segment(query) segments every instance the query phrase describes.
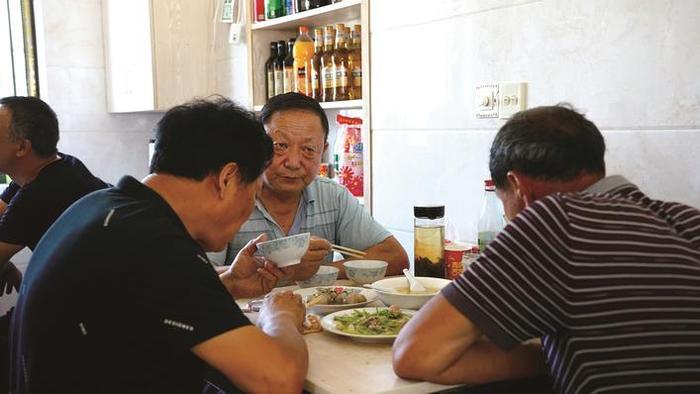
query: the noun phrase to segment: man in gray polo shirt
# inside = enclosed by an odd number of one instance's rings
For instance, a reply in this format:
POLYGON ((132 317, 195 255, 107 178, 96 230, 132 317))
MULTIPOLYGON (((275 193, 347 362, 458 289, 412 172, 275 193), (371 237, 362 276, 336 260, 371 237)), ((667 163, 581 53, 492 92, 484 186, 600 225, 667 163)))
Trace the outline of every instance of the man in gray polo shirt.
POLYGON ((329 127, 325 112, 315 100, 294 92, 273 97, 261 110, 261 119, 267 132, 273 140, 275 154, 272 162, 264 173, 262 190, 258 193, 253 213, 229 245, 225 262, 232 261, 238 252, 249 241, 264 233, 271 239, 307 232, 312 234, 309 249, 301 263, 290 275, 293 280, 303 280, 313 275, 322 262, 340 268, 339 277, 345 277, 342 262, 332 262, 331 243, 365 251, 368 258, 388 261, 387 275, 399 274, 408 264, 407 254, 395 237, 372 218, 346 188, 329 179, 317 177, 323 153, 328 146, 327 139, 329 127))

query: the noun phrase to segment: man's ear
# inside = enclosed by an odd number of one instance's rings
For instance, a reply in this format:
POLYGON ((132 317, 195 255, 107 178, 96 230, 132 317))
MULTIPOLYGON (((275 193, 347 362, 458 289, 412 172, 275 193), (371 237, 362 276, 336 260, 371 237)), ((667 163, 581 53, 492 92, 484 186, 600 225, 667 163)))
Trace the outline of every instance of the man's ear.
POLYGON ((26 156, 31 152, 33 148, 32 144, 30 140, 25 138, 22 138, 19 143, 18 145, 18 149, 15 153, 16 157, 22 157, 26 156))
POLYGON ((516 171, 508 171, 507 175, 507 179, 510 189, 518 200, 522 202, 524 208, 528 206, 535 201, 530 185, 529 178, 523 175, 516 171))
POLYGON ((329 144, 328 144, 327 140, 325 143, 324 141, 324 146, 323 153, 325 154, 328 149, 329 144))
POLYGON ((218 177, 218 182, 219 196, 222 198, 231 191, 236 191, 233 189, 237 189, 239 180, 239 168, 237 163, 231 162, 224 165, 220 171, 218 177))

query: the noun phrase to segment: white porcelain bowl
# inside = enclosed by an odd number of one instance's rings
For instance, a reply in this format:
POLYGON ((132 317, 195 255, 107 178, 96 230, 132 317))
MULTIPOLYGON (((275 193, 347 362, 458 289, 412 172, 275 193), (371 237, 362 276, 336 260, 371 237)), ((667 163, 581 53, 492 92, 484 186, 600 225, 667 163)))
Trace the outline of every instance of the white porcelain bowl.
POLYGON ((385 275, 388 264, 386 261, 376 260, 351 260, 343 263, 347 277, 359 285, 368 284, 383 278, 385 275))
POLYGON ((299 287, 303 288, 323 286, 330 286, 336 281, 339 271, 339 269, 335 267, 322 265, 314 275, 306 280, 296 282, 299 287))
POLYGON ((381 291, 377 288, 387 288, 391 289, 404 288, 408 288, 408 280, 404 277, 393 277, 376 281, 371 284, 377 286, 376 290, 381 301, 388 306, 395 305, 403 309, 418 309, 423 306, 426 302, 440 291, 444 287, 451 282, 450 280, 430 277, 415 277, 425 288, 437 290, 430 294, 402 294, 398 293, 381 291))
POLYGON ((295 235, 258 243, 257 248, 266 259, 280 267, 286 267, 300 263, 301 258, 306 252, 309 245, 310 233, 304 233, 295 235))

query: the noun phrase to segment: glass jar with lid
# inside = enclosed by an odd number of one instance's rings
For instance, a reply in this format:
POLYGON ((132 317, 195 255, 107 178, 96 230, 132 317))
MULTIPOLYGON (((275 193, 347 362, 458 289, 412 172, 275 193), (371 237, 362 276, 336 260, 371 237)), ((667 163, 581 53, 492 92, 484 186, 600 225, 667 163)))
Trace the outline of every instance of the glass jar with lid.
POLYGON ((444 277, 444 250, 445 228, 445 207, 442 205, 438 206, 414 206, 414 272, 416 276, 444 277))

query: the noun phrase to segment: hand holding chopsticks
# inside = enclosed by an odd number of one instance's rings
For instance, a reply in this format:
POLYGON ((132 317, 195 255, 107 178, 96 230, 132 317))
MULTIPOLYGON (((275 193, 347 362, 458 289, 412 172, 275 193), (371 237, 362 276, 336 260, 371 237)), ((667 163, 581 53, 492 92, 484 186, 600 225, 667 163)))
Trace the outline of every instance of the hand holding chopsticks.
POLYGON ((350 248, 337 245, 333 244, 331 244, 332 250, 336 251, 344 255, 346 255, 354 257, 362 258, 366 256, 366 253, 362 251, 350 248))

